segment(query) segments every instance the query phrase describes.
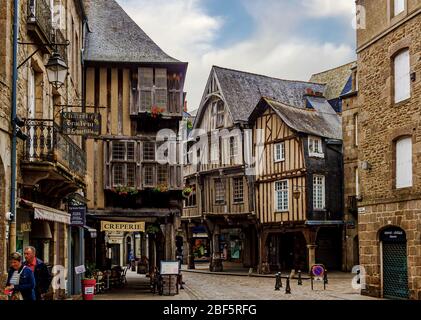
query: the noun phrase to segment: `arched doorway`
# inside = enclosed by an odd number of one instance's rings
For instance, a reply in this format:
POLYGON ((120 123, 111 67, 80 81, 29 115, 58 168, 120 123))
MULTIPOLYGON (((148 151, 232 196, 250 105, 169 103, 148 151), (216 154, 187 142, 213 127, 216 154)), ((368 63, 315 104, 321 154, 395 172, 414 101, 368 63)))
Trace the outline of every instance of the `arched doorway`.
POLYGON ((382 264, 381 268, 382 272, 383 296, 386 298, 394 298, 407 299, 409 298, 408 277, 407 254, 407 243, 405 231, 398 227, 388 227, 380 232, 380 240, 382 264))

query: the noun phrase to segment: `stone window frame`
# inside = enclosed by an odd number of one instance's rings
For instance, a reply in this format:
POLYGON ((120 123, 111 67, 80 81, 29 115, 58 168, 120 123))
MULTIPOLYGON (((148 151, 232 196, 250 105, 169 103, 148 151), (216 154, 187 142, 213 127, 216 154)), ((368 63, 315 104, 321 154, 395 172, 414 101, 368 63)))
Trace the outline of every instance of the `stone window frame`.
POLYGON ((414 134, 414 129, 406 128, 402 128, 404 129, 397 130, 393 136, 392 134, 391 141, 391 170, 388 171, 391 172, 392 190, 395 193, 400 194, 404 193, 405 194, 415 189, 416 184, 416 174, 415 176, 416 169, 415 165, 416 165, 414 149, 414 145, 416 144, 416 137, 414 134), (412 141, 412 186, 401 188, 397 188, 396 185, 397 174, 396 169, 396 143, 400 140, 406 138, 410 137, 412 141))
POLYGON ((406 38, 401 40, 390 46, 389 50, 390 66, 390 71, 389 75, 390 79, 390 102, 391 106, 397 107, 405 104, 412 99, 413 95, 413 88, 412 81, 410 81, 410 97, 404 100, 400 101, 396 103, 395 100, 395 59, 398 55, 406 50, 409 50, 410 74, 411 75, 412 64, 411 45, 411 39, 406 38))

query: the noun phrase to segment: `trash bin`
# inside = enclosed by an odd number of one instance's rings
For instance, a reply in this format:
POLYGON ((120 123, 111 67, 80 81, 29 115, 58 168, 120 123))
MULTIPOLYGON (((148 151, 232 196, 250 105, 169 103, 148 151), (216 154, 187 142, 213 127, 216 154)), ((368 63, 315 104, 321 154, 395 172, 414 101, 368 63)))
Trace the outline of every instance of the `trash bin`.
POLYGON ((83 299, 86 300, 93 300, 94 298, 95 291, 96 281, 95 279, 84 279, 82 282, 83 295, 83 299))

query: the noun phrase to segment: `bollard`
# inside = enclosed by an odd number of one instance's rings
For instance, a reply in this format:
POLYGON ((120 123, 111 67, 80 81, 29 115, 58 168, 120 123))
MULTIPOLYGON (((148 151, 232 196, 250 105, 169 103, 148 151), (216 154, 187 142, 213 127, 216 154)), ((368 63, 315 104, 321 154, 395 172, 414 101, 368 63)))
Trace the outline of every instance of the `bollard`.
POLYGON ((326 290, 326 286, 328 283, 328 279, 327 270, 325 270, 323 282, 324 284, 324 290, 326 290))
POLYGON ((359 268, 357 271, 358 281, 357 279, 357 284, 361 284, 360 272, 359 268))
POLYGON ((300 285, 304 284, 302 282, 302 277, 301 270, 299 270, 298 273, 298 285, 302 286, 300 285))
POLYGON ((286 281, 286 285, 285 294, 291 294, 290 279, 290 277, 288 276, 286 281))
POLYGON ((275 290, 275 291, 279 291, 281 286, 281 279, 279 271, 276 275, 275 290))

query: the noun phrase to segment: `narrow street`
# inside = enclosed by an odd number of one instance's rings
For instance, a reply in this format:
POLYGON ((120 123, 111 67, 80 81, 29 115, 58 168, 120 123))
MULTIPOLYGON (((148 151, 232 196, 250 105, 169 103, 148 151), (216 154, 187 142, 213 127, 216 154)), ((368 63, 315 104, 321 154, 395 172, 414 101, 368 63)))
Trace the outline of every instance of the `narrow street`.
POLYGON ((185 282, 184 290, 180 290, 180 294, 176 296, 164 296, 154 295, 150 292, 149 283, 149 278, 134 272, 128 272, 127 276, 128 282, 127 287, 120 289, 114 289, 107 293, 96 295, 94 300, 375 300, 374 298, 362 296, 352 288, 351 282, 354 275, 346 273, 333 273, 330 277, 326 292, 324 291, 322 283, 315 283, 313 292, 309 280, 304 280, 302 286, 298 286, 296 278, 291 283, 291 294, 285 294, 285 279, 282 279, 282 287, 279 292, 274 290, 275 283, 275 279, 271 277, 257 277, 239 276, 220 274, 209 274, 199 270, 192 272, 183 271, 183 278, 185 282))

